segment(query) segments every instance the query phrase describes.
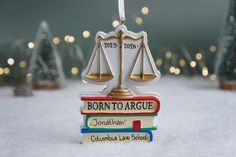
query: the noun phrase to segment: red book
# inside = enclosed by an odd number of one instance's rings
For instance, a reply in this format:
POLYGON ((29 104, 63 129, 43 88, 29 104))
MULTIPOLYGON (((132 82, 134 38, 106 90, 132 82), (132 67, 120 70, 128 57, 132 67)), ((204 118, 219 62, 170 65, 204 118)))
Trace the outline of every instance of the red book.
POLYGON ((82 99, 80 100, 84 101, 84 106, 81 112, 83 114, 156 114, 159 112, 160 108, 160 101, 158 97, 156 96, 137 96, 130 98, 112 98, 104 96, 84 96, 80 98, 82 99))

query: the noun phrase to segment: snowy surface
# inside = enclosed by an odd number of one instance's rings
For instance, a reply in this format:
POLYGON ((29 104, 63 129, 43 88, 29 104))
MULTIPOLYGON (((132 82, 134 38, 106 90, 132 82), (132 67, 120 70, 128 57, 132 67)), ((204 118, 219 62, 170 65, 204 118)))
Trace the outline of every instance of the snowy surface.
POLYGON ((169 156, 178 157, 230 157, 235 156, 236 152, 236 92, 222 91, 217 89, 216 83, 200 78, 163 78, 154 86, 145 87, 146 90, 150 89, 158 91, 162 97, 161 111, 157 121, 159 125, 159 134, 153 143, 147 144, 138 143, 132 144, 89 144, 85 145, 79 144, 81 138, 80 129, 80 125, 83 121, 79 111, 81 103, 78 97, 79 92, 98 90, 100 87, 96 88, 74 81, 68 81, 64 89, 58 90, 53 92, 47 91, 35 91, 33 97, 24 98, 20 97, 17 98, 12 96, 12 88, 8 87, 0 87, 0 157, 85 157, 94 156, 98 157, 113 156, 117 156, 121 157, 126 156, 148 156, 165 157, 169 156))

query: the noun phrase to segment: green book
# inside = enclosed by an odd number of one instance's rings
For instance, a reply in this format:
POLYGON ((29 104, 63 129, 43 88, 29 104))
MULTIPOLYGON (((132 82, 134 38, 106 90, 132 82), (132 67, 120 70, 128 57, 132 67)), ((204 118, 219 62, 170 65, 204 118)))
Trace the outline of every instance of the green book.
POLYGON ((156 114, 152 115, 109 115, 87 115, 85 118, 85 126, 90 129, 101 130, 108 130, 121 129, 140 130, 156 130, 157 128, 154 124, 154 118, 158 115, 156 114))

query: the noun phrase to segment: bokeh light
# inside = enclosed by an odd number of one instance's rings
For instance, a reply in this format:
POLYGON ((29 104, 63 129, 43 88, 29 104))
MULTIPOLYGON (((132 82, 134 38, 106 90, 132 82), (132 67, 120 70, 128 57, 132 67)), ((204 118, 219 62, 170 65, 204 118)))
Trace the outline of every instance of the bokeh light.
POLYGON ((149 8, 147 7, 142 7, 141 11, 143 15, 147 15, 149 12, 149 8))
POLYGON ((196 61, 191 61, 190 63, 190 67, 195 68, 197 64, 196 61))
POLYGON ((54 37, 53 39, 53 43, 56 45, 58 45, 60 42, 60 38, 58 37, 54 37))
POLYGON ((112 23, 112 25, 115 29, 119 24, 119 21, 118 20, 114 20, 112 23))
POLYGON ((7 62, 9 65, 13 65, 15 62, 13 58, 8 58, 7 62))
POLYGON ((90 32, 86 30, 84 31, 83 32, 83 37, 85 38, 89 38, 90 36, 90 32))
POLYGON ((28 44, 28 48, 33 49, 35 46, 34 42, 29 42, 28 44))
POLYGON ((19 65, 21 68, 25 68, 27 65, 26 61, 21 61, 20 60, 19 65))
POLYGON ((142 25, 143 23, 143 19, 140 17, 136 17, 135 21, 137 25, 142 25))
POLYGON ((77 67, 72 67, 71 70, 71 74, 74 76, 78 75, 79 70, 78 69, 77 67))

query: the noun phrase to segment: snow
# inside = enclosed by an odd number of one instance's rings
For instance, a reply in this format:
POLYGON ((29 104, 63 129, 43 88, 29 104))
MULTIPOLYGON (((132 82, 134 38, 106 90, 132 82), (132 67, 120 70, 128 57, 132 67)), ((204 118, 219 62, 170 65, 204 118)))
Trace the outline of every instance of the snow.
POLYGON ((94 156, 98 157, 113 156, 133 156, 186 157, 207 157, 211 156, 218 157, 229 156, 234 156, 236 152, 236 92, 217 90, 217 83, 201 78, 181 78, 163 77, 157 84, 145 88, 146 92, 150 89, 158 91, 162 97, 161 110, 157 122, 159 126, 158 131, 158 135, 154 142, 149 144, 144 143, 118 144, 80 144, 81 137, 80 130, 80 124, 82 124, 82 117, 79 110, 82 104, 78 96, 80 92, 99 90, 101 87, 90 86, 77 81, 67 81, 64 89, 53 91, 34 91, 34 97, 13 97, 12 87, 0 87, 0 157, 75 157, 94 156))

